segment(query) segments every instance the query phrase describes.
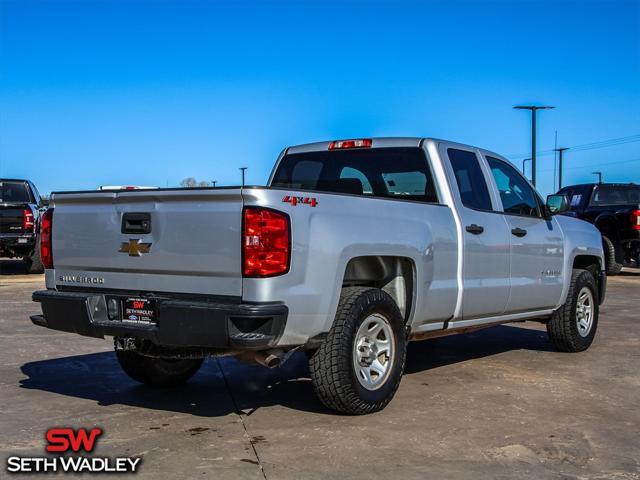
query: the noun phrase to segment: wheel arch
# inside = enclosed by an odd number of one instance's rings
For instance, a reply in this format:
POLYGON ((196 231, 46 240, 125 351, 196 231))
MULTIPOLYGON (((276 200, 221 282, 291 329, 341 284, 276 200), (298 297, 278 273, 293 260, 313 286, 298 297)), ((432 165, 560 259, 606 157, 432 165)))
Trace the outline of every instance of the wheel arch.
POLYGON ((369 286, 382 289, 392 297, 399 309, 406 323, 410 320, 415 306, 415 299, 416 271, 414 262, 410 257, 378 255, 366 255, 351 258, 346 265, 341 288, 352 286, 369 286))
POLYGON ((573 268, 583 269, 590 270, 595 270, 591 272, 597 275, 598 271, 603 269, 604 267, 601 263, 601 258, 595 255, 579 254, 574 257, 573 262, 573 268))
POLYGON ((599 303, 602 303, 604 299, 606 286, 606 277, 602 272, 605 267, 600 257, 593 255, 576 255, 573 261, 573 269, 581 269, 589 271, 593 275, 598 291, 599 303))

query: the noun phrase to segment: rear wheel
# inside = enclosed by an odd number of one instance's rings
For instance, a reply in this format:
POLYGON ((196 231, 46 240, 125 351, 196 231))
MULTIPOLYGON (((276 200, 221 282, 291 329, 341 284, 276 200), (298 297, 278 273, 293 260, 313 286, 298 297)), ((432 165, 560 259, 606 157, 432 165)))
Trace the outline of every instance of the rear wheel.
POLYGON ((381 410, 390 402, 398 388, 403 373, 406 355, 406 337, 403 318, 394 301, 387 293, 379 289, 366 287, 349 287, 343 289, 334 323, 326 339, 310 359, 310 371, 315 390, 319 398, 328 408, 350 414, 366 414, 381 410))
POLYGON ((599 312, 599 306, 598 291, 594 277, 589 271, 580 269, 573 269, 572 278, 565 304, 555 311, 551 319, 547 324, 547 331, 552 343, 558 350, 566 352, 577 352, 585 350, 590 346, 596 334, 599 312))
POLYGON ((621 271, 623 267, 621 256, 621 247, 614 244, 612 240, 605 236, 602 237, 606 267, 606 271, 607 275, 611 276, 618 275, 621 271))
POLYGON ((203 359, 174 359, 156 358, 144 356, 132 351, 126 351, 116 350, 117 359, 122 369, 130 378, 146 385, 155 386, 169 386, 181 384, 185 382, 197 373, 203 362, 203 359))
POLYGON ((24 261, 26 262, 27 270, 28 274, 39 274, 44 273, 44 267, 41 260, 40 243, 40 237, 38 236, 34 250, 30 257, 24 257, 24 261))

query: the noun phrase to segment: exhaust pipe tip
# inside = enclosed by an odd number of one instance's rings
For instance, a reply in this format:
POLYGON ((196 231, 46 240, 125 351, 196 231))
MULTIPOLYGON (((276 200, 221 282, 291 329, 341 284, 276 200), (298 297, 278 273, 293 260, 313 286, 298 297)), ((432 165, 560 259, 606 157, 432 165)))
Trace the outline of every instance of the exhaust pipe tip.
POLYGON ((274 355, 269 355, 265 360, 265 365, 269 368, 274 368, 280 365, 281 362, 279 357, 278 357, 274 355))
POLYGON ((254 360, 259 364, 268 368, 275 368, 281 365, 284 354, 281 350, 271 350, 263 352, 261 351, 255 353, 254 360))

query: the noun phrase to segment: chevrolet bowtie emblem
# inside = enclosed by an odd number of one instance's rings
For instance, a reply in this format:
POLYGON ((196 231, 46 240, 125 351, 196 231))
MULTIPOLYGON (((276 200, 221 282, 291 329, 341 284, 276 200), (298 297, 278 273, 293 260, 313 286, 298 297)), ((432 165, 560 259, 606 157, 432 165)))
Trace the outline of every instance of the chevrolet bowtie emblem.
POLYGON ((127 242, 122 242, 119 252, 127 253, 131 256, 140 256, 144 253, 149 253, 151 248, 152 243, 140 243, 140 239, 131 239, 127 242))

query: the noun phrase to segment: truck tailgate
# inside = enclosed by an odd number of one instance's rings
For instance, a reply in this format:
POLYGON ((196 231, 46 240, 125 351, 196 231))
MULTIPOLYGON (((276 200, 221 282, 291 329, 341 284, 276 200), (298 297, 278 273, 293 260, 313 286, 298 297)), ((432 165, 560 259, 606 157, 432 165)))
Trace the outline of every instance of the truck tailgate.
POLYGON ((23 233, 24 229, 23 228, 24 210, 29 207, 27 205, 1 204, 0 207, 0 233, 11 233, 18 234, 23 233))
POLYGON ((240 297, 242 293, 241 260, 241 223, 243 202, 240 189, 144 190, 124 192, 92 192, 55 194, 53 198, 54 213, 52 243, 55 278, 48 278, 47 286, 72 286, 147 292, 165 292, 199 294, 240 297), (149 227, 138 230, 140 218, 150 220, 149 227))

